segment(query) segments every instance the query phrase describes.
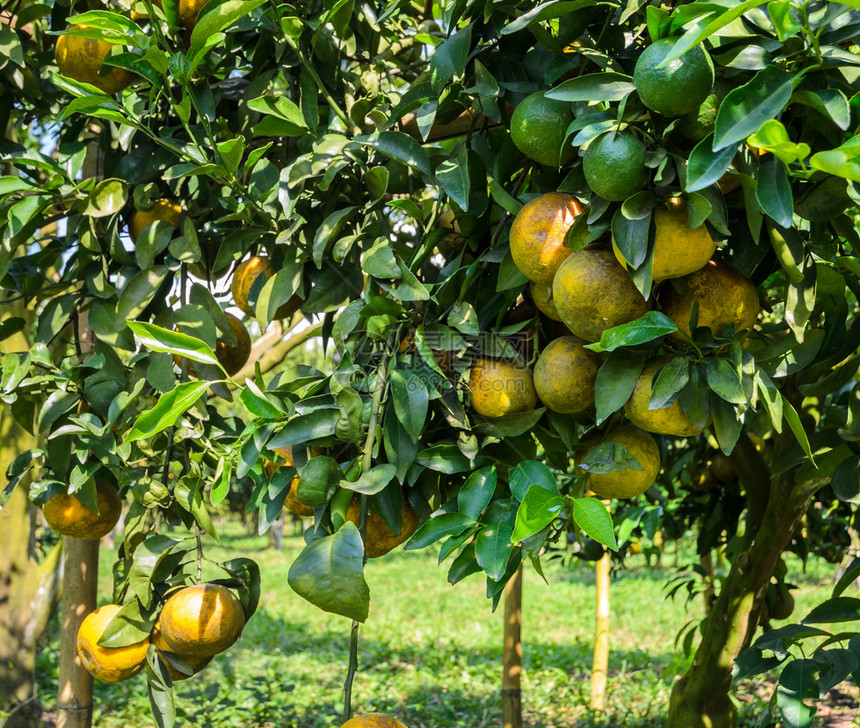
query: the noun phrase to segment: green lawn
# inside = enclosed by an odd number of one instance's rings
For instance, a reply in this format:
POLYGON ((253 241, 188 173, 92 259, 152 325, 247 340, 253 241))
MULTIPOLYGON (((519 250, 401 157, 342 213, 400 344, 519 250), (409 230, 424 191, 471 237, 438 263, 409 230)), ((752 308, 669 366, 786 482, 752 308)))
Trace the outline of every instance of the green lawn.
MULTIPOLYGON (((686 662, 674 645, 678 629, 702 610, 700 601, 685 606, 683 597, 665 600, 665 585, 675 570, 647 568, 642 555, 630 557, 612 584, 612 648, 607 712, 598 715, 587 709, 594 605, 594 581, 590 563, 547 563, 548 585, 531 570, 526 571, 523 602, 523 709, 526 726, 662 726, 672 680, 686 662)), ((452 587, 446 581, 446 567, 437 567, 434 553, 396 551, 366 567, 372 596, 370 617, 361 630, 360 669, 355 681, 352 706, 357 713, 375 710, 396 714, 412 728, 500 726, 500 683, 502 608, 492 613, 479 575, 452 587)), ((246 536, 233 527, 221 546, 208 548, 207 554, 217 561, 244 555, 259 561, 263 580, 262 604, 236 645, 213 661, 202 673, 177 687, 177 706, 182 726, 300 726, 304 728, 339 726, 348 651, 349 621, 323 613, 294 594, 286 583, 289 565, 303 543, 300 537, 287 538, 283 554, 265 548, 267 539, 246 536)), ((142 675, 125 683, 96 685, 96 725, 102 728, 153 726, 142 675)), ((793 582, 799 584, 796 615, 802 615, 829 589, 834 568, 820 561, 801 575, 798 561, 791 561, 793 582)), ((56 620, 40 658, 38 679, 45 709, 51 712, 56 688, 57 652, 56 620)), ((101 553, 101 602, 109 600, 111 553, 101 553)), ((762 704, 753 702, 744 706, 744 723, 752 725, 762 704)))

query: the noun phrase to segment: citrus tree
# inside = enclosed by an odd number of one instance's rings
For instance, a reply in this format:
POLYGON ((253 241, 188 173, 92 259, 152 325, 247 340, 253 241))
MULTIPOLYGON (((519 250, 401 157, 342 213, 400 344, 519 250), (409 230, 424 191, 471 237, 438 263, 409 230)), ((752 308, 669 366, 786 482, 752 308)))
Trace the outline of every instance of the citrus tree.
MULTIPOLYGON (((2 335, 25 330, 31 348, 3 359, 3 392, 23 426, 47 435, 44 447, 24 452, 11 467, 9 493, 23 473, 39 467, 30 498, 45 506, 65 493, 97 512, 99 487, 118 492, 128 506, 115 573, 117 613, 94 627, 95 646, 145 655, 155 714, 170 723, 172 679, 197 670, 180 635, 157 642, 170 601, 202 581, 206 537, 218 538, 210 513, 243 477, 255 483, 248 502, 264 531, 286 506, 314 511, 305 549, 289 569, 292 589, 321 608, 354 620, 345 715, 356 662, 358 624, 370 614, 364 563, 410 538, 408 548, 437 545, 451 582, 482 574, 493 606, 524 559, 540 573, 540 553, 571 529, 614 549, 618 542, 604 499, 636 499, 620 520, 623 537, 669 512, 661 503, 696 468, 707 441, 727 456, 737 480, 715 494, 712 509, 730 567, 701 629, 692 666, 673 687, 670 726, 731 726, 736 718, 729 694, 734 660, 752 641, 781 554, 816 495, 829 487, 838 498, 855 498, 858 485, 857 233, 855 227, 860 10, 837 2, 659 3, 472 1, 414 3, 211 1, 144 0, 131 6, 20 3, 2 32, 5 124, 0 192, 4 294, 28 302, 36 317, 5 319, 2 335), (318 366, 246 366, 253 342, 271 325, 293 332, 286 347, 318 335, 330 356, 318 366), (189 538, 163 533, 166 523, 185 527, 189 538), (754 434, 772 444, 766 456, 755 447, 754 434)), ((214 578, 229 644, 258 603, 260 575, 248 560, 233 560, 214 578)), ((788 679, 782 689, 797 705, 809 692, 788 679)))

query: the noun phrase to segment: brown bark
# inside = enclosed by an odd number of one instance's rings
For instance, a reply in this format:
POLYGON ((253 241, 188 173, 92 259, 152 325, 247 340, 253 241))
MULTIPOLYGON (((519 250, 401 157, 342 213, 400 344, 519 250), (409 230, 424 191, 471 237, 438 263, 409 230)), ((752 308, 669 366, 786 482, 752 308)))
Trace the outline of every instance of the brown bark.
POLYGON ((758 521, 758 528, 747 527, 745 542, 739 555, 735 560, 712 608, 702 627, 702 637, 689 670, 674 685, 670 700, 668 728, 734 728, 737 721, 736 710, 729 697, 734 661, 751 643, 757 627, 762 603, 770 580, 782 552, 805 512, 811 498, 827 481, 823 479, 793 485, 785 473, 773 479, 767 504, 763 511, 751 511, 750 518, 758 521))
POLYGON ((522 622, 522 589, 523 569, 522 564, 505 588, 504 603, 504 628, 502 689, 503 723, 504 728, 521 728, 522 724, 521 690, 522 656, 521 628, 522 622))
POLYGON ((596 590, 596 607, 593 658, 589 707, 596 710, 603 710, 605 705, 610 645, 610 587, 611 557, 609 551, 605 550, 603 555, 595 564, 596 590))

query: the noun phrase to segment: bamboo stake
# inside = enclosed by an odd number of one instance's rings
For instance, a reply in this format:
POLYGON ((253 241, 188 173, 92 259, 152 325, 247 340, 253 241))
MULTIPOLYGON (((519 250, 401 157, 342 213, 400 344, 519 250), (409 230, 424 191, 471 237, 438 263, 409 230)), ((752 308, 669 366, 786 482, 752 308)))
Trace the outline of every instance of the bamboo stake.
MULTIPOLYGON (((93 679, 81 662, 77 652, 77 633, 84 618, 97 607, 99 540, 86 540, 64 537, 61 622, 57 728, 91 728, 93 712, 93 679)), ((82 171, 84 178, 103 176, 104 157, 99 146, 98 136, 88 143, 82 171)), ((94 343, 86 312, 82 312, 77 319, 76 339, 79 355, 92 350, 94 343)))
POLYGON ((76 642, 77 633, 82 621, 96 607, 99 540, 87 540, 65 537, 62 606, 57 728, 91 728, 93 708, 92 700, 93 690, 93 678, 83 666, 77 653, 76 642))
POLYGON ((505 588, 504 605, 503 677, 502 682, 503 728, 522 728, 521 688, 522 656, 521 627, 522 623, 522 590, 523 568, 521 564, 517 571, 505 588))
POLYGON ((608 550, 604 550, 604 554, 595 564, 596 590, 596 611, 591 689, 589 707, 596 710, 604 710, 608 672, 609 650, 610 618, 610 581, 611 557, 608 550))

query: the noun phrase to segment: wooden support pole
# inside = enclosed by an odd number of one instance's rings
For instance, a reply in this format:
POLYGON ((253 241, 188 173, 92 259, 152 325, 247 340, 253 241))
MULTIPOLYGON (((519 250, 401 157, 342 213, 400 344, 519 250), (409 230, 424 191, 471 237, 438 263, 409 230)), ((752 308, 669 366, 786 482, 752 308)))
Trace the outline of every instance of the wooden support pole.
POLYGON ((502 682, 503 728, 522 728, 521 688, 522 656, 521 628, 522 624, 522 590, 523 568, 522 564, 505 588, 504 605, 503 677, 502 682))
POLYGON ((596 710, 604 710, 608 671, 610 624, 610 582, 611 558, 609 550, 604 550, 604 554, 595 564, 596 590, 596 614, 594 635, 595 639, 594 645, 591 687, 589 707, 596 710))
POLYGON ((65 537, 64 552, 61 635, 60 650, 57 728, 90 728, 92 722, 93 704, 93 678, 83 666, 77 653, 76 640, 78 630, 83 619, 96 608, 97 598, 99 541, 65 537))

